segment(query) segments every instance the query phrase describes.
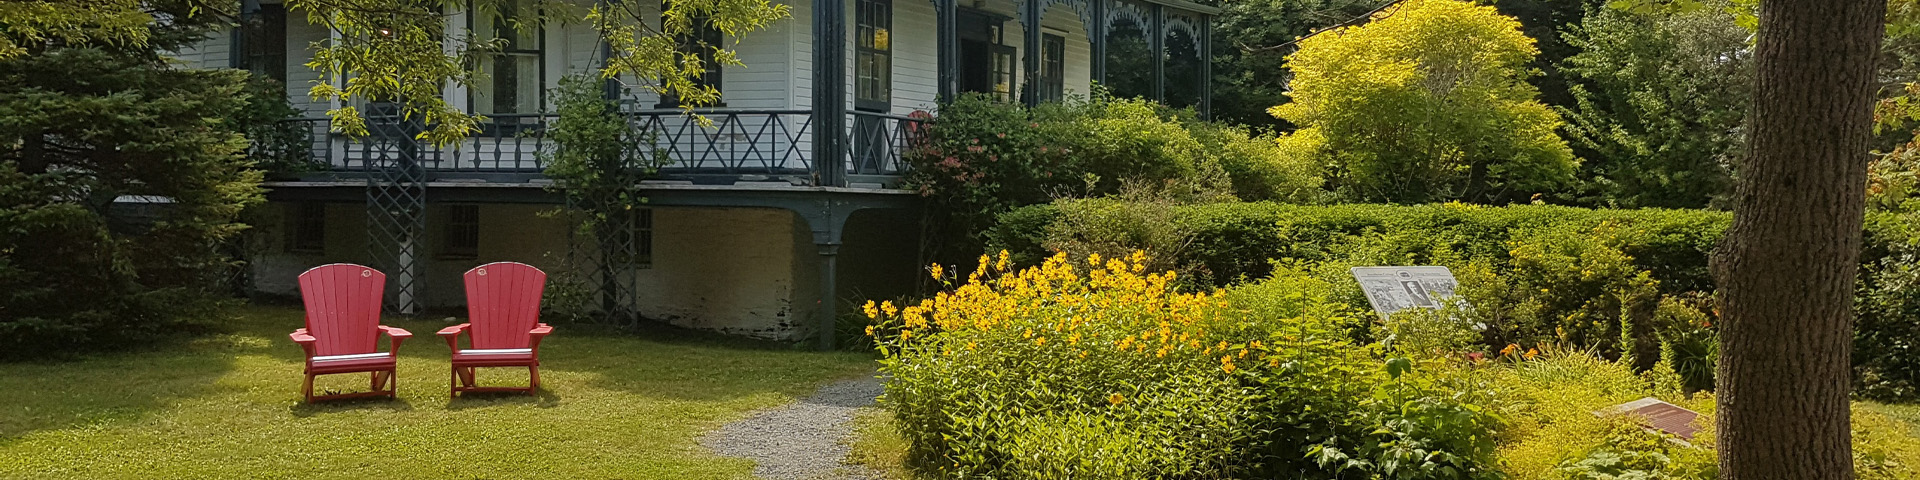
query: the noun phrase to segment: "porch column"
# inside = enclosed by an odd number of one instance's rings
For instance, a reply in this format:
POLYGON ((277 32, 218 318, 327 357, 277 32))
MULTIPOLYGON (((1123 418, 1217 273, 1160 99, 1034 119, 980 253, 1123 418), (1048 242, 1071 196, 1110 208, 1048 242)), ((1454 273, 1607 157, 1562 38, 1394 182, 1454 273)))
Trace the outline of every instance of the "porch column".
POLYGON ((960 57, 957 18, 957 0, 932 0, 936 10, 937 25, 938 71, 937 75, 938 89, 938 100, 943 103, 952 101, 959 90, 958 77, 960 57))
POLYGON ((1165 70, 1164 61, 1166 56, 1165 43, 1165 28, 1166 24, 1163 5, 1153 3, 1150 7, 1151 25, 1149 31, 1149 50, 1152 56, 1152 76, 1153 80, 1152 95, 1153 100, 1164 103, 1165 70))
POLYGON ((1211 47, 1212 33, 1211 25, 1214 20, 1213 16, 1201 16, 1199 41, 1201 65, 1200 80, 1200 96, 1198 108, 1201 119, 1206 120, 1211 120, 1212 67, 1211 47))
POLYGON ((1086 31, 1091 49, 1091 63, 1090 76, 1093 81, 1101 85, 1106 85, 1106 62, 1107 30, 1109 23, 1106 14, 1107 0, 1088 0, 1091 18, 1095 19, 1086 31))
POLYGON ((816 186, 846 186, 846 119, 847 113, 846 30, 847 14, 843 0, 813 0, 813 78, 812 119, 813 165, 816 186))
POLYGON ((1041 22, 1046 8, 1046 0, 1024 0, 1021 11, 1024 39, 1022 56, 1023 84, 1021 88, 1020 97, 1025 105, 1031 107, 1039 104, 1037 92, 1040 82, 1042 30, 1041 22))
POLYGON ((819 350, 832 351, 835 347, 838 300, 836 296, 837 286, 836 271, 837 255, 840 244, 837 240, 821 242, 816 235, 816 243, 820 260, 820 284, 821 292, 818 300, 820 320, 817 334, 819 350))

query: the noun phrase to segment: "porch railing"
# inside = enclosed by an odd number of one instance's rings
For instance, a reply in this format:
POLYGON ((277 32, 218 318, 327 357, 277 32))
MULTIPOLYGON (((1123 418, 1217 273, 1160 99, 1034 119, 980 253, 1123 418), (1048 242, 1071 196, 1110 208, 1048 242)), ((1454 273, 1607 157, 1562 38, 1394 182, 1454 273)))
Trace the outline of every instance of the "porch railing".
MULTIPOLYGON (((641 132, 642 143, 627 148, 631 155, 658 154, 663 178, 703 178, 719 180, 780 181, 809 184, 818 176, 813 152, 812 111, 800 110, 709 109, 697 111, 713 123, 709 128, 679 110, 651 110, 624 112, 628 126, 641 132)), ((439 146, 402 138, 349 137, 330 132, 326 117, 284 120, 287 128, 310 137, 310 163, 332 172, 364 172, 406 151, 424 171, 446 173, 539 174, 556 144, 545 134, 557 117, 550 115, 492 115, 476 134, 450 145, 439 146)), ((901 156, 920 129, 923 120, 907 116, 866 112, 850 112, 844 138, 848 154, 836 163, 852 176, 896 176, 907 168, 901 156)), ((393 132, 418 132, 413 129, 385 127, 370 130, 393 132)), ((368 123, 383 121, 373 117, 368 123)))

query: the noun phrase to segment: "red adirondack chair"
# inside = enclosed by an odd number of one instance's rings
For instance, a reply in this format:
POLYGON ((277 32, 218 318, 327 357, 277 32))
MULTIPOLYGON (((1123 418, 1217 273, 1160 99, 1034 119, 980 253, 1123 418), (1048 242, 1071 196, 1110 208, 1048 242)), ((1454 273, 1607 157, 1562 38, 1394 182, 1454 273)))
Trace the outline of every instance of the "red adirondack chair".
POLYGON ((464 274, 470 321, 438 331, 452 349, 452 371, 450 377, 450 393, 507 391, 533 393, 540 387, 538 350, 541 340, 553 330, 549 325, 537 321, 546 278, 546 273, 529 265, 513 262, 495 262, 476 267, 464 274), (475 370, 480 367, 527 367, 530 378, 529 387, 483 387, 475 385, 475 370), (463 332, 469 336, 469 349, 460 349, 458 339, 463 332))
POLYGON ((403 341, 412 335, 406 330, 379 324, 385 277, 383 273, 368 267, 352 264, 329 264, 310 269, 299 276, 299 283, 306 312, 305 327, 291 333, 290 338, 304 349, 306 356, 302 392, 308 402, 327 399, 378 396, 394 397, 397 391, 396 356, 403 341), (371 373, 370 391, 316 397, 311 390, 316 376, 347 373, 371 373), (378 352, 378 336, 383 333, 389 337, 391 345, 388 352, 378 352))

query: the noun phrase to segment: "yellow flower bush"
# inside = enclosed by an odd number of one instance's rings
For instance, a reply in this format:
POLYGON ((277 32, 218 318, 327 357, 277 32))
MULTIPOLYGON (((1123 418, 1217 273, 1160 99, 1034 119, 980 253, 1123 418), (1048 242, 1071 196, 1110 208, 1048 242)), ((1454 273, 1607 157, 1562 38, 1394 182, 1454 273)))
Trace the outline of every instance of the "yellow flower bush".
POLYGON ((1375 429, 1356 413, 1389 403, 1374 401, 1377 386, 1391 384, 1374 349, 1353 345, 1346 333, 1359 316, 1326 298, 1333 286, 1298 273, 1224 290, 1182 292, 1173 272, 1151 272, 1146 254, 1136 252, 1122 258, 1051 256, 1035 267, 1014 270, 1005 252, 979 258, 973 270, 941 292, 914 304, 868 303, 861 310, 871 319, 884 373, 890 377, 883 402, 895 415, 917 461, 938 476, 957 478, 1237 478, 1322 469, 1304 454, 1321 443, 1361 451, 1346 439, 1373 441, 1365 432, 1375 429))

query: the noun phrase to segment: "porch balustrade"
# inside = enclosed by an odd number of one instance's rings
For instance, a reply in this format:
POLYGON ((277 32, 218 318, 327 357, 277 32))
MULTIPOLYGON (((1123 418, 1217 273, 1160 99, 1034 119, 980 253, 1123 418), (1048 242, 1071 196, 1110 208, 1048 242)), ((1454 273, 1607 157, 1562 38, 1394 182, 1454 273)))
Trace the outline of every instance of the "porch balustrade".
MULTIPOLYGON (((822 164, 814 159, 813 112, 805 110, 702 109, 698 113, 713 122, 709 128, 678 109, 623 112, 629 127, 637 130, 643 140, 627 147, 627 155, 652 155, 662 178, 694 180, 698 183, 730 183, 736 181, 785 181, 799 185, 816 185, 822 164)), ((412 158, 415 165, 429 173, 443 174, 454 173, 538 175, 543 172, 556 143, 546 135, 557 116, 549 115, 491 115, 477 134, 449 145, 437 145, 392 134, 381 136, 378 132, 411 131, 403 128, 373 128, 375 136, 354 138, 329 131, 327 118, 302 118, 283 121, 286 127, 301 132, 309 142, 303 150, 312 164, 325 172, 367 172, 395 159, 412 158)), ((884 183, 887 177, 897 177, 907 168, 902 156, 924 121, 908 116, 857 111, 848 113, 844 138, 847 155, 823 166, 842 169, 852 183, 884 183)), ((369 118, 370 127, 385 119, 369 118)))

